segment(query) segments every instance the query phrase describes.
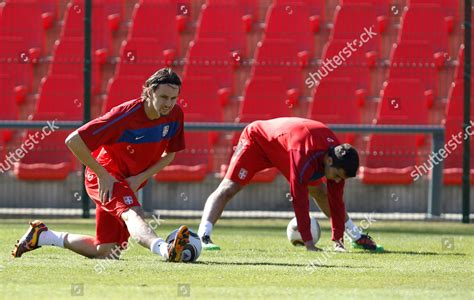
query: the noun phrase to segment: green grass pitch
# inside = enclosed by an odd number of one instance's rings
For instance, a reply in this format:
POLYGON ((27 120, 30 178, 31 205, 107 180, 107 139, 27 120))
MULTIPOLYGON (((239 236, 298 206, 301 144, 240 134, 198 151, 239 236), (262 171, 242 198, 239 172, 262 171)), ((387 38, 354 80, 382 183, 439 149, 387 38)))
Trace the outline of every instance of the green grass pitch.
MULTIPOLYGON (((262 220, 221 220, 215 228, 214 241, 222 247, 221 251, 203 252, 198 262, 193 264, 168 263, 138 245, 133 245, 124 253, 119 261, 100 261, 83 258, 66 250, 50 247, 45 247, 26 254, 21 259, 11 259, 10 252, 14 243, 27 229, 27 220, 0 220, 0 299, 181 299, 232 299, 237 298, 252 299, 401 299, 474 299, 474 226, 455 223, 427 222, 398 222, 378 221, 372 224, 369 233, 389 251, 377 255, 353 249, 348 253, 321 252, 310 253, 301 248, 294 247, 286 240, 286 220, 262 220), (95 268, 102 268, 102 273, 96 273, 95 268)), ((94 220, 65 219, 61 220, 44 220, 51 229, 93 235, 95 231, 94 220)), ((182 223, 187 223, 192 229, 197 230, 198 220, 165 220, 156 232, 164 237, 182 223)), ((317 246, 325 248, 331 245, 329 223, 321 220, 322 236, 317 246)))

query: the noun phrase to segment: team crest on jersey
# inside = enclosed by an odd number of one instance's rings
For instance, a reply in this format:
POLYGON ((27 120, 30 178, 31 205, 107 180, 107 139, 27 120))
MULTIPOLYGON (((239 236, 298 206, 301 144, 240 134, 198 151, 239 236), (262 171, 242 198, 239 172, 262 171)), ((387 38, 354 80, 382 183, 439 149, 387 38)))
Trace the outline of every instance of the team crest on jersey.
POLYGON ((164 126, 162 134, 162 137, 164 137, 168 134, 169 130, 169 127, 171 126, 167 125, 165 126, 164 126))
POLYGON ((334 141, 332 138, 328 137, 327 140, 329 143, 333 143, 334 141))
POLYGON ((124 195, 123 200, 126 205, 131 205, 133 202, 133 197, 131 196, 125 196, 124 195))
POLYGON ((239 172, 239 175, 238 175, 241 180, 243 180, 247 177, 248 173, 249 172, 245 169, 243 168, 241 168, 239 172))
POLYGON ((88 172, 87 177, 88 181, 92 181, 94 178, 94 174, 88 172))

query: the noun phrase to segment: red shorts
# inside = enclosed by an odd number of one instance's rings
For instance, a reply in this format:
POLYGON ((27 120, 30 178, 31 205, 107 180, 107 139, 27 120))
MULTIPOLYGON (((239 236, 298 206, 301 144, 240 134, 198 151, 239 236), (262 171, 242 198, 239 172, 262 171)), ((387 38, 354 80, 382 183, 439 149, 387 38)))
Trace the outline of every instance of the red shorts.
MULTIPOLYGON (((263 150, 253 139, 251 135, 251 124, 242 131, 238 144, 229 164, 225 177, 243 186, 249 183, 256 173, 265 169, 274 167, 263 150)), ((318 179, 309 183, 310 186, 318 186, 323 182, 322 179, 318 179)))
POLYGON ((135 194, 129 187, 127 182, 123 181, 115 182, 111 200, 106 203, 105 205, 100 202, 99 191, 97 176, 92 172, 88 170, 86 172, 85 185, 87 192, 90 197, 96 204, 96 245, 107 243, 116 243, 121 246, 126 244, 130 235, 124 221, 121 218, 122 213, 135 206, 140 206, 135 194))

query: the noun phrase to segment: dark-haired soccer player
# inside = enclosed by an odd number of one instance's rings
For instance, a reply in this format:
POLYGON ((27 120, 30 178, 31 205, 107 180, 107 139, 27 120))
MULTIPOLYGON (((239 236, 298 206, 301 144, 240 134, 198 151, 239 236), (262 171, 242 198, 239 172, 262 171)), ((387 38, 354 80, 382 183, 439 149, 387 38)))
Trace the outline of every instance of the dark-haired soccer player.
POLYGON ((175 105, 181 86, 181 81, 178 75, 169 68, 159 70, 146 81, 140 98, 123 103, 104 115, 86 124, 67 137, 66 143, 74 155, 86 166, 85 185, 89 195, 96 205, 96 237, 54 231, 49 229, 40 221, 32 222, 30 228, 15 246, 12 255, 20 258, 23 253, 36 249, 41 246, 50 245, 69 249, 81 255, 92 258, 118 258, 120 251, 125 248, 130 235, 141 245, 171 261, 181 261, 181 254, 184 247, 189 241, 189 232, 186 226, 181 226, 172 245, 168 245, 163 239, 158 237, 145 220, 144 212, 137 200, 136 192, 146 184, 147 180, 166 166, 172 162, 176 152, 184 149, 185 145, 183 129, 183 112, 179 106, 175 105))
POLYGON ((343 199, 344 184, 347 178, 355 177, 359 166, 359 159, 357 151, 350 144, 341 144, 333 132, 322 123, 308 119, 287 117, 261 121, 256 121, 248 125, 243 131, 236 149, 224 178, 218 187, 207 199, 198 233, 205 249, 216 250, 220 247, 213 244, 210 238, 213 226, 222 214, 225 206, 244 186, 248 184, 256 173, 267 168, 276 167, 286 178, 290 184, 290 192, 299 230, 307 249, 313 251, 318 250, 314 245, 310 228, 309 205, 308 193, 312 195, 323 212, 331 219, 332 237, 336 251, 345 251, 343 238, 345 229, 354 241, 353 246, 376 251, 377 246, 370 236, 363 234, 347 215, 343 199), (322 181, 322 177, 326 177, 326 185, 322 181))

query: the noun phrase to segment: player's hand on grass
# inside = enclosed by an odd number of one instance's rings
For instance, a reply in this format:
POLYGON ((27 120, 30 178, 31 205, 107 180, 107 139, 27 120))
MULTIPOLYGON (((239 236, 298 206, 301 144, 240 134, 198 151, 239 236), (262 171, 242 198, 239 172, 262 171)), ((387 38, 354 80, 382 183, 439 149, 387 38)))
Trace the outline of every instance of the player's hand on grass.
POLYGON ((104 204, 111 200, 111 198, 113 194, 113 191, 114 183, 118 181, 111 175, 107 173, 103 175, 98 177, 99 190, 99 194, 101 201, 101 203, 104 204))
POLYGON ((335 241, 334 248, 335 251, 338 252, 347 252, 347 250, 346 250, 343 242, 341 241, 335 241))
POLYGON ((134 192, 138 191, 138 190, 140 186, 144 181, 141 177, 140 174, 139 175, 133 176, 127 178, 126 181, 127 182, 129 186, 132 190, 134 192))
POLYGON ((321 249, 317 248, 314 244, 313 240, 309 241, 307 241, 305 242, 305 246, 307 251, 321 251, 321 249))

